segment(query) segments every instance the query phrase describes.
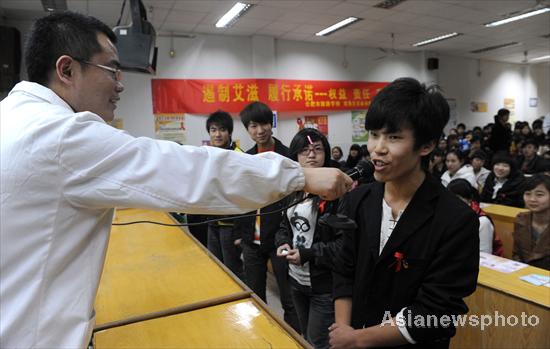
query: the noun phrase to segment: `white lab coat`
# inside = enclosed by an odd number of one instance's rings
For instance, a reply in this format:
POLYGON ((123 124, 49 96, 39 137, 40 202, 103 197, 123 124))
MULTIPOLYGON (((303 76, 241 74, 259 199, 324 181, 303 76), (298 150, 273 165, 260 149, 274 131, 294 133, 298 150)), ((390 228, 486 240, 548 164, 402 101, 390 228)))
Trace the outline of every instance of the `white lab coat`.
POLYGON ((181 146, 173 142, 134 137, 105 123, 100 117, 90 112, 74 113, 68 104, 51 90, 36 83, 20 82, 0 104, 1 138, 0 296, 0 347, 81 348, 88 344, 94 322, 93 307, 107 247, 114 207, 134 207, 194 213, 233 214, 253 210, 303 188, 305 180, 299 164, 274 153, 256 156, 210 147, 181 146))

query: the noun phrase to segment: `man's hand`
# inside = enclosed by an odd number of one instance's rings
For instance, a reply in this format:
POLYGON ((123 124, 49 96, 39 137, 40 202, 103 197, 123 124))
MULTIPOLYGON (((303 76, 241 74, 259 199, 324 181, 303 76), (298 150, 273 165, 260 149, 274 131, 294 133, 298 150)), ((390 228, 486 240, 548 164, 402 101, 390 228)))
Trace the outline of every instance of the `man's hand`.
POLYGON ((357 330, 348 325, 335 323, 329 327, 329 343, 331 349, 347 349, 358 348, 356 336, 357 336, 357 330))
POLYGON ((318 195, 322 200, 334 200, 344 195, 351 187, 353 182, 350 177, 338 169, 324 167, 322 168, 303 168, 305 179, 304 191, 309 193, 318 195))

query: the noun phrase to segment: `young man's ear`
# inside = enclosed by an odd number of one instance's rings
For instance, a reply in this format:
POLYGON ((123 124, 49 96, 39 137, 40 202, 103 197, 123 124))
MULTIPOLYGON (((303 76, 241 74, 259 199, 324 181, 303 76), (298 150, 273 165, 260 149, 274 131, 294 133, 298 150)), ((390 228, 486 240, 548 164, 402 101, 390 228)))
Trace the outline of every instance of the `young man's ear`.
POLYGON ((59 57, 56 63, 56 67, 55 74, 58 79, 62 82, 66 84, 71 84, 74 76, 75 62, 70 56, 64 55, 59 57))
POLYGON ((420 155, 423 156, 429 155, 434 149, 436 145, 435 141, 430 141, 432 142, 420 146, 420 155))

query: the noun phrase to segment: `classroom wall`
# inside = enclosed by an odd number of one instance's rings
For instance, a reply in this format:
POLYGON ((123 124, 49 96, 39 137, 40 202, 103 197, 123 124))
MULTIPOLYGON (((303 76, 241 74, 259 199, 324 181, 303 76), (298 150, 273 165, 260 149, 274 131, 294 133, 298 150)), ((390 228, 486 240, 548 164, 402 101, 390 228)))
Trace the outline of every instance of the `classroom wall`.
MULTIPOLYGON (((151 78, 208 79, 257 78, 332 80, 390 81, 403 76, 410 76, 427 83, 436 83, 442 87, 447 98, 456 99, 456 118, 448 125, 447 129, 460 121, 471 127, 488 123, 499 108, 503 107, 504 98, 513 98, 515 102, 515 119, 531 121, 550 111, 550 65, 546 63, 535 65, 511 64, 432 54, 428 52, 408 53, 386 56, 377 49, 291 41, 262 36, 249 37, 199 34, 194 39, 174 38, 172 43, 177 55, 173 58, 169 57, 171 38, 157 37, 159 51, 157 73, 156 77, 134 73, 124 73, 125 90, 116 112, 117 117, 123 119, 125 130, 136 136, 154 137, 154 124, 150 83, 151 78), (488 111, 484 113, 474 113, 470 111, 470 101, 488 102, 488 111), (427 71, 426 58, 439 57, 439 70, 427 71), (529 98, 538 98, 538 107, 529 107, 529 98)), ((331 144, 343 146, 345 154, 351 143, 351 111, 309 111, 308 115, 329 115, 329 140, 331 144)), ((205 128, 205 117, 201 115, 186 115, 187 144, 199 145, 208 138, 205 128)), ((296 118, 305 114, 299 112, 289 113, 279 113, 279 123, 275 135, 288 145, 297 129, 296 118)), ((240 139, 243 148, 247 149, 253 144, 236 115, 234 137, 240 139)), ((17 26, 24 35, 31 22, 12 21, 4 24, 17 26)))

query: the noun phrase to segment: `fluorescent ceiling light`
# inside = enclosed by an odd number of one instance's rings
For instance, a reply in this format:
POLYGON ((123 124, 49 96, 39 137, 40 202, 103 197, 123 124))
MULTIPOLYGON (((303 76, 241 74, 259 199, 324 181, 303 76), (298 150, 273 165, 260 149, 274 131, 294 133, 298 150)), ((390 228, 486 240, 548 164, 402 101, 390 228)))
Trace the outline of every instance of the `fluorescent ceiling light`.
POLYGON ((545 55, 547 56, 543 56, 531 59, 530 61, 538 61, 550 59, 550 55, 545 55))
POLYGON ((315 35, 318 36, 325 36, 333 32, 349 25, 355 22, 360 20, 360 18, 354 17, 348 17, 348 18, 337 23, 331 26, 326 28, 321 31, 316 33, 315 35))
POLYGON ((232 25, 236 19, 244 14, 252 5, 252 4, 237 2, 232 8, 219 19, 215 26, 219 28, 228 27, 232 25))
POLYGON ((515 16, 485 24, 486 27, 492 27, 501 25, 515 21, 524 19, 550 11, 550 8, 544 8, 540 9, 528 12, 515 16))
POLYGON ((453 32, 455 33, 452 33, 433 38, 420 42, 413 44, 411 46, 418 47, 426 45, 440 41, 455 37, 463 34, 459 33, 453 32))

